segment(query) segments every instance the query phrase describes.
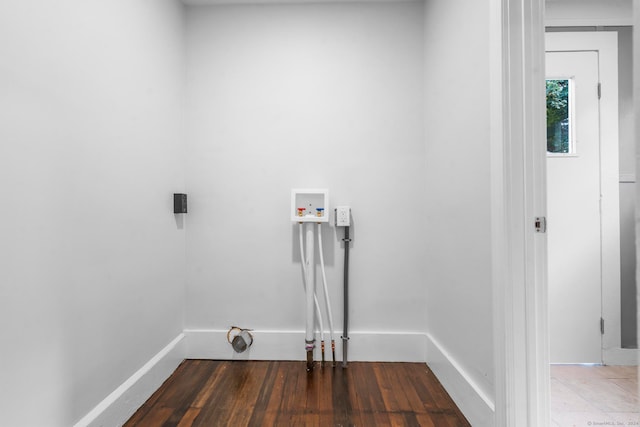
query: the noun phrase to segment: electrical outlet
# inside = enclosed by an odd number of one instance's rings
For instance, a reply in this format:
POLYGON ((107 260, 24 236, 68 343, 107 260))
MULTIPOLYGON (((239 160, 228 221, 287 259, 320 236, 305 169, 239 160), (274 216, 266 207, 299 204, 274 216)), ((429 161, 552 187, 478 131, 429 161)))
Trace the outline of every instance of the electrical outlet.
POLYGON ((335 208, 335 226, 350 226, 350 206, 339 206, 335 208))

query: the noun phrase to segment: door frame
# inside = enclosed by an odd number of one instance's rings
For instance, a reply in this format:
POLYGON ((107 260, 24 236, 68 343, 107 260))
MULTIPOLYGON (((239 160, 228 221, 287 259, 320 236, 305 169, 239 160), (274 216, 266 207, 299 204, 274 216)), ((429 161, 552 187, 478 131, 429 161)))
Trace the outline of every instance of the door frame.
POLYGON ((549 425, 549 359, 547 325, 546 246, 546 234, 535 232, 535 217, 546 216, 546 147, 539 141, 544 141, 546 130, 544 92, 544 0, 491 0, 490 34, 491 42, 490 58, 491 94, 490 152, 491 170, 491 239, 494 318, 495 404, 495 426, 534 426, 549 425))
MULTIPOLYGON (((490 112, 491 210, 491 243, 494 314, 493 331, 495 374, 495 426, 530 426, 549 425, 549 367, 547 297, 546 234, 535 232, 534 223, 536 217, 546 215, 546 148, 538 141, 543 141, 546 130, 544 78, 545 26, 544 0, 490 0, 490 112)), ((635 18, 640 18, 640 7, 634 7, 635 18)), ((635 55, 640 51, 640 46, 634 46, 635 55)), ((640 6, 640 0, 634 0, 635 6, 640 6)), ((640 38, 634 34, 634 42, 640 38)), ((635 93, 639 93, 637 81, 635 93)), ((634 62, 640 61, 636 56, 634 62)))
POLYGON ((619 164, 618 109, 618 61, 617 32, 558 32, 546 33, 546 52, 569 51, 596 51, 598 55, 599 80, 602 86, 601 97, 599 103, 600 129, 600 144, 601 228, 601 263, 602 317, 604 321, 604 333, 602 339, 602 361, 606 364, 628 364, 636 359, 633 351, 629 352, 621 348, 620 260, 619 164), (626 360, 631 356, 634 360, 626 360))

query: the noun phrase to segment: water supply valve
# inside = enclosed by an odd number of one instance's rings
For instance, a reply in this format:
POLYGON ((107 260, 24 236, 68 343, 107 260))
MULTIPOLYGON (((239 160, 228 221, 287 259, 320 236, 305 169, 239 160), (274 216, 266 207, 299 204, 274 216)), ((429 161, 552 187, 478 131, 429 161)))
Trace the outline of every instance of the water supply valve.
POLYGON ((296 223, 305 222, 310 222, 314 223, 330 221, 327 214, 329 206, 329 193, 327 189, 292 189, 291 194, 291 208, 290 213, 291 221, 296 223))

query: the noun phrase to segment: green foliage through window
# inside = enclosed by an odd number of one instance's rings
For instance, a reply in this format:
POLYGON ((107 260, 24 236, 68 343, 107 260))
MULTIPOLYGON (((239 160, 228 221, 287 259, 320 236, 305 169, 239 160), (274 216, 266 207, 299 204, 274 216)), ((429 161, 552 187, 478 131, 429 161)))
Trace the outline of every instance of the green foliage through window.
POLYGON ((546 80, 546 100, 547 122, 547 151, 551 153, 570 153, 569 122, 569 80, 546 80))

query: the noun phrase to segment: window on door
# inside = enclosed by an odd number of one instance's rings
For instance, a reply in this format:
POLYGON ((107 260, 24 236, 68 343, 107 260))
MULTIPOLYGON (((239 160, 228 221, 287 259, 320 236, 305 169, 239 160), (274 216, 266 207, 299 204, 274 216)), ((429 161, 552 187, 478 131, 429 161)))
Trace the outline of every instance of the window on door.
POLYGON ((570 79, 546 79, 546 100, 547 122, 547 152, 551 154, 569 154, 574 152, 574 147, 572 135, 571 111, 572 107, 572 85, 570 79))

